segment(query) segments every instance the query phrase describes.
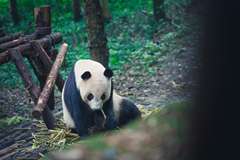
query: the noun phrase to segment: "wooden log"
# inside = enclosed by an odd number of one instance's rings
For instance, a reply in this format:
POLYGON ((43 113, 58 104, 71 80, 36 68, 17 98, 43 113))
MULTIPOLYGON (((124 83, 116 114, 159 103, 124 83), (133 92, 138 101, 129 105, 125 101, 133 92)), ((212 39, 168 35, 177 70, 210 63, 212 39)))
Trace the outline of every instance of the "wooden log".
MULTIPOLYGON (((43 146, 42 146, 34 150, 30 157, 27 157, 30 158, 36 158, 37 159, 41 157, 39 154, 39 153, 43 153, 44 150, 50 146, 45 145, 43 146)), ((26 158, 26 159, 27 159, 27 158, 26 158)))
POLYGON ((0 150, 7 147, 11 145, 16 141, 14 141, 14 137, 15 137, 23 133, 22 131, 18 131, 13 134, 9 136, 7 136, 7 138, 2 139, 0 145, 0 150))
MULTIPOLYGON (((4 139, 11 135, 12 134, 20 130, 18 129, 13 129, 9 131, 0 135, 0 145, 2 142, 1 143, 2 139, 4 139)), ((31 123, 29 122, 27 123, 25 123, 18 126, 15 128, 22 128, 29 127, 31 123)), ((21 131, 23 131, 22 129, 21 131)))
POLYGON ((35 22, 35 34, 37 37, 37 39, 39 39, 46 35, 49 35, 51 32, 51 16, 50 7, 49 5, 45 5, 40 8, 34 8, 35 22))
MULTIPOLYGON (((40 77, 40 75, 37 70, 34 64, 33 65, 33 60, 32 59, 34 58, 32 58, 33 55, 35 56, 37 55, 35 55, 37 53, 35 53, 32 55, 28 56, 27 57, 28 60, 33 70, 39 81, 43 79, 40 77)), ((50 96, 52 101, 49 100, 47 104, 48 104, 49 108, 52 110, 54 109, 54 92, 52 92, 51 96, 50 96)), ((45 82, 40 82, 40 85, 46 82, 44 81, 45 82)), ((48 74, 50 72, 50 68, 49 70, 48 74)))
MULTIPOLYGON (((40 95, 40 91, 31 74, 24 61, 22 56, 19 51, 15 49, 12 49, 8 51, 23 81, 31 96, 35 104, 36 104, 40 95)), ((43 120, 48 128, 49 129, 54 129, 55 127, 54 123, 56 123, 56 121, 48 106, 46 106, 42 112, 43 112, 42 116, 43 120)))
MULTIPOLYGON (((31 44, 27 43, 29 44, 24 44, 14 48, 12 49, 16 49, 20 51, 19 52, 23 55, 21 56, 28 56, 34 53, 34 49, 33 51, 31 44)), ((4 51, 6 52, 0 53, 0 65, 10 61, 11 59, 9 55, 8 51, 4 51)), ((45 50, 50 44, 50 40, 51 41, 48 37, 44 37, 37 41, 42 45, 42 46, 45 50)), ((56 45, 57 44, 61 42, 63 37, 62 36, 60 33, 56 33, 50 36, 52 37, 52 38, 56 45)))
POLYGON ((57 76, 63 61, 67 53, 68 48, 68 44, 64 43, 61 47, 58 55, 55 61, 47 79, 44 87, 42 92, 34 109, 32 113, 33 117, 38 118, 41 116, 42 112, 44 109, 46 105, 46 103, 51 93, 53 86, 54 85, 57 78, 57 76))
POLYGON ((23 145, 27 143, 25 142, 21 142, 13 144, 12 145, 2 150, 0 150, 0 156, 1 156, 12 151, 18 147, 23 145))
MULTIPOLYGON (((30 66, 34 67, 34 72, 38 79, 40 83, 40 90, 41 92, 45 84, 47 76, 48 76, 48 72, 49 74, 51 67, 49 70, 45 67, 43 63, 37 55, 37 53, 35 53, 31 55, 28 59, 30 63, 31 64, 33 59, 34 64, 37 66, 37 70, 34 65, 32 65, 30 66)), ((54 91, 53 91, 50 96, 50 98, 48 102, 47 103, 50 109, 53 110, 54 108, 54 91)))
POLYGON ((18 32, 16 33, 7 35, 7 36, 0 38, 0 44, 8 42, 19 38, 24 36, 24 33, 22 32, 18 32))
MULTIPOLYGON (((44 5, 43 7, 39 8, 34 8, 35 22, 35 33, 34 33, 37 39, 44 37, 42 36, 49 35, 51 32, 51 17, 50 6, 48 5, 44 5)), ((38 77, 40 84, 40 90, 42 91, 44 86, 46 82, 46 78, 47 78, 49 72, 45 66, 43 64, 39 57, 35 56, 34 59, 35 65, 37 66, 39 74, 39 77, 38 77)), ((54 109, 54 90, 53 90, 47 103, 48 103, 49 108, 52 110, 54 109)), ((49 51, 50 47, 49 46, 47 50, 49 51)))
POLYGON ((18 152, 13 155, 12 154, 12 159, 17 159, 23 157, 23 155, 25 152, 29 152, 29 150, 27 150, 32 148, 32 141, 31 141, 22 146, 18 148, 19 152, 18 152))
POLYGON ((51 26, 51 18, 50 5, 45 5, 40 8, 34 8, 35 22, 35 23, 37 26, 38 27, 47 27, 51 26))
POLYGON ((5 33, 1 27, 0 29, 0 37, 4 37, 5 35, 5 33))
POLYGON ((27 160, 30 159, 38 159, 42 157, 38 154, 41 153, 42 153, 49 147, 46 145, 44 145, 40 147, 31 151, 30 149, 32 148, 28 149, 30 150, 25 150, 19 153, 14 154, 12 160, 13 158, 18 160, 21 159, 27 160))
POLYGON ((1 44, 0 45, 0 53, 5 51, 10 48, 13 48, 20 45, 28 42, 34 39, 34 35, 32 34, 30 35, 28 35, 24 37, 20 37, 19 39, 8 42, 1 44))
MULTIPOLYGON (((48 73, 49 73, 53 65, 52 60, 51 62, 50 58, 45 51, 38 41, 33 41, 29 42, 31 43, 34 49, 37 53, 39 57, 48 71, 48 73)), ((56 84, 57 86, 60 91, 61 93, 65 82, 64 81, 61 75, 59 73, 57 77, 56 84)))

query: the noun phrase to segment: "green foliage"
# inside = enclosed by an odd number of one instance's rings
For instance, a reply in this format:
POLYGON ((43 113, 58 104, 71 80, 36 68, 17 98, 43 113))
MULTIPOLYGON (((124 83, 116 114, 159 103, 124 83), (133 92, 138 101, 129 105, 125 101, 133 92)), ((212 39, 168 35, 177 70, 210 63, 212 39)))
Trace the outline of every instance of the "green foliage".
POLYGON ((9 126, 19 123, 23 121, 25 121, 25 119, 20 116, 13 116, 15 117, 4 119, 5 120, 0 120, 0 127, 2 127, 4 125, 8 125, 9 126))
MULTIPOLYGON (((153 14, 153 1, 143 0, 133 0, 129 1, 121 0, 110 0, 109 5, 112 18, 110 23, 105 25, 105 31, 107 35, 109 51, 110 52, 109 67, 114 70, 115 75, 121 74, 125 65, 130 65, 135 74, 140 74, 147 73, 151 75, 160 67, 169 55, 177 55, 183 48, 178 38, 188 34, 192 32, 189 26, 180 15, 184 12, 184 8, 190 4, 190 0, 176 0, 172 1, 168 0, 164 0, 165 12, 168 17, 172 19, 172 22, 161 21, 160 25, 154 21, 153 14), (157 42, 153 42, 153 36, 157 31, 161 36, 157 42)), ((66 0, 28 0, 22 1, 18 0, 18 11, 20 19, 21 19, 19 25, 15 26, 11 20, 8 0, 0 0, 0 20, 2 27, 6 34, 10 34, 22 31, 26 35, 34 32, 34 14, 33 12, 35 7, 40 7, 44 5, 51 5, 51 15, 52 31, 53 33, 60 32, 63 36, 63 42, 68 43, 69 45, 69 49, 64 63, 60 72, 64 79, 66 79, 74 63, 80 59, 90 59, 87 33, 85 21, 75 22, 73 20, 72 7, 70 2, 66 0)), ((23 83, 15 67, 11 62, 0 66, 0 88, 6 88, 19 87, 23 88, 23 83)), ((60 45, 56 45, 56 49, 60 49, 60 45)), ((26 62, 29 67, 30 65, 26 62)), ((30 69, 32 73, 34 72, 30 69)))

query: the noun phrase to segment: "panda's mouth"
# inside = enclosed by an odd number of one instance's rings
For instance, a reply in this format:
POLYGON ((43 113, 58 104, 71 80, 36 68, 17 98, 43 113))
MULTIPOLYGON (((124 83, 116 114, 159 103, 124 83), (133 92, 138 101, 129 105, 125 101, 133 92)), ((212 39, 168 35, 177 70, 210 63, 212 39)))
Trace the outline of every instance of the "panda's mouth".
POLYGON ((101 109, 100 105, 99 107, 92 107, 90 108, 94 111, 99 110, 101 109))

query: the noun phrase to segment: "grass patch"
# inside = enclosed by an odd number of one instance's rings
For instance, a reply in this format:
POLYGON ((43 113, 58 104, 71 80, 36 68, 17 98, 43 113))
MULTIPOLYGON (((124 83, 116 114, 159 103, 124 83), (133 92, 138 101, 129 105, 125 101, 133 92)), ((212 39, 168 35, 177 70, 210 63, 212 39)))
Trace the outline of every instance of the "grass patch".
POLYGON ((25 121, 25 119, 23 117, 19 116, 13 116, 15 117, 4 119, 5 120, 0 120, 0 127, 7 126, 5 125, 9 126, 14 125, 23 121, 25 121))

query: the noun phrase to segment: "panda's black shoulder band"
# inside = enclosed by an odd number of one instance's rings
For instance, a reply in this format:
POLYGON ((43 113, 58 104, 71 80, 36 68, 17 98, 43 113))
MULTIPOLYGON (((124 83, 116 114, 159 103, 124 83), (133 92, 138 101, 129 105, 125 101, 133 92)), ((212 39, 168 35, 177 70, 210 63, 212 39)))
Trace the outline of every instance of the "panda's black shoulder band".
POLYGON ((107 69, 104 71, 104 75, 109 78, 113 76, 113 73, 111 69, 107 69))
POLYGON ((81 76, 81 77, 83 80, 88 79, 91 77, 91 73, 88 71, 84 72, 81 76))

